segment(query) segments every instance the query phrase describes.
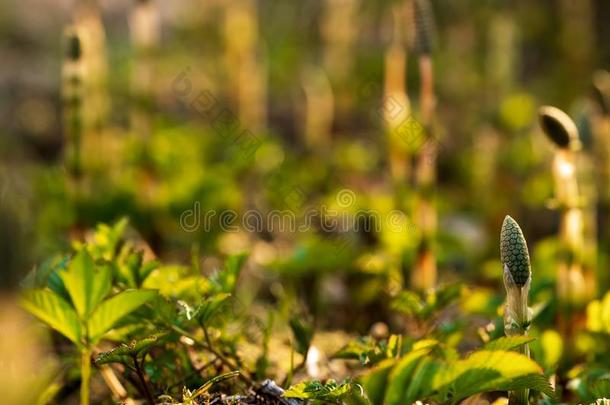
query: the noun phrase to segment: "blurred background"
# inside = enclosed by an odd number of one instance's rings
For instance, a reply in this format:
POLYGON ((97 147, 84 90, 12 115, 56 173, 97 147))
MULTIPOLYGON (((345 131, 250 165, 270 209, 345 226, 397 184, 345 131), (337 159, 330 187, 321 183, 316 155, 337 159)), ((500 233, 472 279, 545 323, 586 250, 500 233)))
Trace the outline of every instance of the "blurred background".
MULTIPOLYGON (((608 129, 604 126, 610 52, 610 4, 602 0, 489 1, 433 2, 422 8, 403 1, 318 0, 290 2, 276 0, 152 1, 34 1, 0 3, 0 133, 0 245, 3 287, 11 291, 33 266, 54 252, 67 250, 71 241, 99 222, 111 223, 125 217, 158 258, 183 262, 198 261, 203 273, 215 267, 224 255, 248 251, 250 291, 272 301, 277 289, 297 289, 313 313, 326 313, 319 322, 366 332, 384 304, 384 295, 409 284, 417 288, 458 281, 480 286, 501 303, 501 268, 498 251, 499 231, 504 216, 509 213, 521 224, 533 258, 534 290, 555 282, 557 252, 561 250, 561 209, 557 208, 552 166, 555 149, 538 125, 537 107, 552 104, 566 111, 578 126, 581 142, 577 166, 583 214, 583 266, 596 286, 586 296, 593 299, 608 288, 608 129), (229 231, 216 220, 203 227, 204 213, 288 210, 300 218, 310 209, 323 206, 353 213, 370 211, 383 217, 396 209, 403 213, 401 232, 384 226, 329 230, 315 223, 305 233, 263 228, 253 233, 237 225, 229 231), (416 276, 421 266, 434 274, 432 281, 416 276), (412 23, 419 17, 425 29, 412 23)), ((376 215, 364 215, 358 221, 375 221, 376 215)))

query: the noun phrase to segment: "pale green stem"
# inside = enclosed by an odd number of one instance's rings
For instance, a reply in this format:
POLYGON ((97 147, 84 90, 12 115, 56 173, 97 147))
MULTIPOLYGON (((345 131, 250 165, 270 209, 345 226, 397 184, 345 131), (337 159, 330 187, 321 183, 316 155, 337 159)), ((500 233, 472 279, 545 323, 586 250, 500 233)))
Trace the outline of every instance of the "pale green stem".
POLYGON ((91 364, 91 352, 90 348, 86 347, 81 350, 81 384, 80 401, 81 405, 89 405, 90 395, 91 364))
MULTIPOLYGON (((526 336, 530 323, 530 311, 528 307, 528 296, 530 285, 530 280, 522 287, 516 286, 507 268, 505 266, 504 271, 504 281, 507 292, 507 302, 504 317, 505 334, 508 336, 526 336)), ((529 389, 514 391, 509 393, 509 405, 528 405, 529 389)), ((530 356, 529 346, 526 344, 521 347, 519 351, 526 356, 530 356)))

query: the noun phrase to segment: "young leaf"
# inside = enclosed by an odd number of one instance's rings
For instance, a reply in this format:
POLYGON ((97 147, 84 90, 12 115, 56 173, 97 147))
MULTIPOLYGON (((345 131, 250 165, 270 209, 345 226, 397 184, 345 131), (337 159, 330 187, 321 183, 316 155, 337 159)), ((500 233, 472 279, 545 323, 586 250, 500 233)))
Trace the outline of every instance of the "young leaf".
POLYGON ((432 391, 432 384, 434 376, 441 370, 442 370, 441 363, 431 358, 427 357, 422 359, 422 361, 418 363, 417 367, 406 391, 405 398, 405 403, 413 403, 416 399, 429 397, 432 391))
POLYGON ((225 303, 230 298, 231 294, 227 293, 220 293, 204 300, 203 304, 200 305, 196 310, 194 315, 202 324, 206 324, 214 317, 219 314, 225 303))
POLYGON ((212 275, 210 279, 213 288, 213 292, 221 293, 233 293, 240 273, 243 265, 247 257, 244 253, 238 255, 230 256, 226 261, 223 270, 212 275))
POLYGON ((93 313, 88 322, 88 328, 90 340, 94 342, 98 341, 103 335, 106 332, 113 327, 116 322, 149 300, 155 297, 158 292, 150 290, 126 290, 116 295, 101 303, 93 313))
POLYGON ((73 308, 64 300, 49 290, 31 290, 25 292, 21 300, 21 305, 28 311, 43 321, 76 344, 80 346, 80 338, 81 334, 80 325, 77 315, 73 308))
POLYGON ((391 405, 399 405, 405 403, 405 399, 406 389, 412 379, 413 373, 420 359, 429 354, 431 349, 426 348, 410 352, 400 359, 389 375, 388 380, 388 384, 385 395, 384 404, 391 405))
POLYGON ((82 250, 76 254, 70 263, 67 270, 61 273, 61 277, 65 286, 69 293, 78 314, 82 319, 87 319, 96 307, 110 291, 111 285, 111 271, 105 266, 96 266, 92 258, 86 251, 82 250))
POLYGON ((499 338, 489 342, 484 346, 484 350, 490 350, 488 351, 499 350, 512 350, 517 348, 527 343, 530 343, 536 339, 533 337, 529 336, 515 335, 517 336, 503 337, 499 338))
POLYGON ((325 383, 321 383, 320 381, 315 380, 313 381, 305 381, 290 387, 289 389, 284 392, 283 397, 290 398, 309 399, 323 401, 337 401, 351 393, 354 387, 348 380, 338 384, 335 380, 330 380, 325 383))
POLYGON ((386 387, 389 374, 392 368, 397 362, 393 359, 387 359, 380 363, 366 374, 360 378, 360 381, 368 398, 372 404, 379 404, 383 403, 384 394, 386 387))
POLYGON ((290 320, 290 327, 292 331, 296 341, 296 351, 304 356, 307 353, 313 337, 313 328, 309 325, 305 324, 300 318, 295 317, 290 320))
POLYGON ((139 356, 148 351, 153 346, 158 343, 159 338, 164 335, 153 335, 148 337, 130 342, 129 344, 123 344, 109 351, 103 352, 96 357, 95 362, 98 365, 110 363, 115 363, 128 364, 133 361, 132 356, 139 356))

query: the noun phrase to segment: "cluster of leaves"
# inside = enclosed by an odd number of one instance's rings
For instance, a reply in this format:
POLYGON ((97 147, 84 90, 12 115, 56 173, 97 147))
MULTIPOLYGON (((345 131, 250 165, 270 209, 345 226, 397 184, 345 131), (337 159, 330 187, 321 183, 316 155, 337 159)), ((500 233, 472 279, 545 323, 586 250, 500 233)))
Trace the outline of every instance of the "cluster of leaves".
POLYGON ((141 253, 132 252, 124 256, 122 260, 112 262, 112 252, 116 245, 115 235, 126 225, 123 220, 113 228, 102 226, 95 235, 98 240, 95 244, 77 246, 76 252, 72 258, 65 258, 57 266, 51 267, 49 273, 32 275, 37 288, 26 290, 23 295, 22 305, 29 311, 66 337, 78 347, 93 345, 99 342, 110 329, 125 316, 156 296, 156 290, 125 288, 113 288, 113 278, 120 279, 123 270, 127 267, 127 274, 132 278, 151 271, 151 266, 141 266, 141 253), (140 265, 133 264, 139 257, 140 265))
POLYGON ((87 378, 91 352, 97 352, 110 341, 125 342, 96 356, 95 363, 99 368, 118 363, 123 366, 116 369, 150 404, 161 391, 192 399, 203 394, 210 388, 203 378, 206 367, 213 378, 224 371, 238 374, 245 382, 252 382, 237 352, 237 342, 242 336, 242 330, 229 331, 228 323, 244 324, 247 314, 232 313, 231 300, 246 256, 240 255, 229 257, 224 267, 207 278, 186 267, 178 266, 164 266, 154 260, 145 261, 143 249, 137 249, 133 243, 122 239, 127 223, 119 220, 114 226, 100 225, 85 243, 74 243, 74 253, 52 259, 30 274, 24 283, 26 287, 22 296, 23 307, 65 337, 85 354, 81 370, 82 379, 87 378), (196 367, 189 356, 190 346, 195 346, 206 354, 209 361, 205 367, 196 367), (191 385, 195 387, 194 391, 187 390, 191 385))
POLYGON ((294 398, 310 400, 314 403, 339 403, 355 395, 363 395, 362 387, 347 380, 341 383, 331 379, 323 383, 317 380, 301 382, 291 387, 285 391, 283 396, 287 398, 294 398))
POLYGON ((554 398, 554 392, 541 367, 527 357, 512 350, 532 340, 526 337, 513 337, 499 339, 461 359, 456 350, 448 347, 437 341, 428 339, 417 341, 409 347, 404 348, 401 355, 381 361, 359 379, 371 403, 397 404, 412 403, 416 400, 426 400, 438 403, 457 403, 473 394, 495 391, 513 390, 527 388, 539 391, 554 398))

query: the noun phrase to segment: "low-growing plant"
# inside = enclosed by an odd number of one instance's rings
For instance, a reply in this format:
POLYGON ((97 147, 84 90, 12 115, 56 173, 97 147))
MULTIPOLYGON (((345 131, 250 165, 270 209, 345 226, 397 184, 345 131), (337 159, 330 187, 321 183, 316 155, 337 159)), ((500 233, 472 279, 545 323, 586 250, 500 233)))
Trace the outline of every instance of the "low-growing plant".
POLYGON ((157 292, 150 290, 139 290, 129 289, 113 293, 112 288, 112 270, 108 263, 96 263, 86 249, 81 249, 71 258, 64 269, 60 269, 55 273, 58 277, 47 287, 25 291, 22 300, 23 307, 67 338, 77 347, 81 355, 81 405, 89 404, 89 382, 91 375, 91 359, 92 349, 117 322, 146 302, 154 298, 157 292))

